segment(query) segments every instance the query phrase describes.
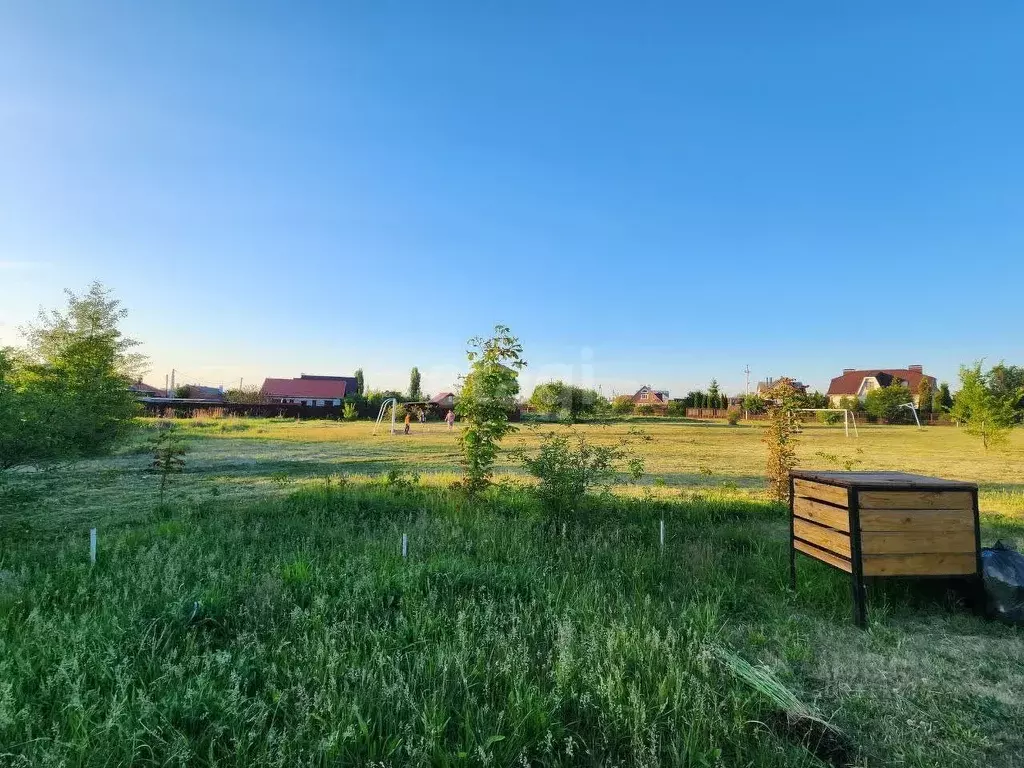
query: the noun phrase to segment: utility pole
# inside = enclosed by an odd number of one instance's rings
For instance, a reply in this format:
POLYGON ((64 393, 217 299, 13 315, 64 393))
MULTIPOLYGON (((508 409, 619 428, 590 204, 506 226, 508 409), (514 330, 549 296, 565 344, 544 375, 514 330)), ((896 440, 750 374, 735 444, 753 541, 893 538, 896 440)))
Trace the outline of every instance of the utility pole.
POLYGON ((172 368, 170 379, 170 385, 169 396, 171 396, 170 393, 175 391, 175 369, 172 368))
MULTIPOLYGON (((748 395, 749 397, 749 379, 750 373, 749 364, 746 364, 745 369, 746 382, 745 385, 745 396, 744 400, 745 402, 748 395)), ((744 407, 744 417, 747 421, 749 418, 749 414, 748 410, 744 407)))
POLYGON ((169 375, 165 373, 165 391, 166 395, 169 399, 170 396, 169 381, 169 375))

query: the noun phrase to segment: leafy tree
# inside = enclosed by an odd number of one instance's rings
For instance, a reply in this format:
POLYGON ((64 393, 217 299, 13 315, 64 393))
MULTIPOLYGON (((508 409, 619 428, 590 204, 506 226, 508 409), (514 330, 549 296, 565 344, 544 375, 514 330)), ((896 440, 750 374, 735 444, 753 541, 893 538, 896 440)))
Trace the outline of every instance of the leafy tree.
POLYGON ((981 438, 985 450, 994 445, 1004 442, 1014 421, 1015 393, 995 392, 988 386, 986 378, 981 371, 981 363, 977 362, 972 366, 960 366, 960 387, 949 415, 959 424, 963 425, 965 432, 981 438))
POLYGON ((421 380, 420 372, 417 367, 412 367, 410 374, 409 392, 408 396, 410 401, 419 401, 422 399, 421 380))
POLYGON ((653 405, 647 404, 642 404, 635 408, 635 414, 643 416, 651 416, 655 414, 655 410, 653 405))
POLYGON ((799 415, 796 410, 800 405, 797 392, 791 379, 782 376, 763 394, 768 404, 768 425, 762 439, 768 449, 767 473, 770 496, 776 501, 783 502, 787 500, 789 491, 789 474, 796 464, 795 446, 800 423, 799 415))
POLYGON ((5 467, 31 463, 37 464, 102 454, 127 432, 139 407, 128 386, 137 377, 146 358, 131 351, 139 343, 122 335, 117 325, 126 313, 107 290, 96 282, 82 297, 70 292, 66 311, 40 312, 37 322, 22 330, 28 345, 18 352, 6 351, 3 356, 4 424, 0 424, 0 441, 4 449, 0 464, 5 467))
POLYGON ((766 411, 767 407, 767 403, 763 398, 756 394, 747 394, 744 398, 742 405, 744 410, 751 414, 760 414, 766 411))
POLYGON ((621 395, 614 398, 611 406, 613 414, 620 415, 628 415, 633 413, 635 405, 631 396, 627 395, 621 395))
POLYGON ((942 382, 940 385, 938 392, 938 406, 934 408, 935 412, 949 412, 953 405, 953 400, 948 383, 942 382))
POLYGON ((24 464, 40 463, 65 451, 63 434, 56 428, 64 402, 47 399, 45 390, 38 383, 38 377, 26 373, 24 363, 15 350, 8 348, 0 348, 0 470, 24 464))
POLYGON ((985 377, 988 389, 997 397, 1009 399, 1013 404, 1015 415, 1015 421, 1020 422, 1024 417, 1024 367, 1016 366, 1008 366, 1002 361, 988 372, 985 377))
POLYGON ((563 519, 578 509, 578 505, 589 492, 596 488, 608 489, 620 474, 625 473, 635 482, 642 476, 644 469, 643 459, 632 452, 630 445, 637 436, 644 437, 641 433, 631 432, 629 436, 612 445, 595 445, 587 442, 582 434, 574 432, 570 435, 551 433, 542 439, 539 452, 532 456, 520 451, 516 454, 529 473, 539 480, 536 491, 546 511, 555 519, 563 519))
POLYGON ((365 385, 363 369, 358 367, 355 372, 354 377, 356 381, 356 390, 355 394, 362 397, 365 393, 365 385))
POLYGON ((932 410, 933 390, 930 379, 926 377, 922 377, 917 389, 917 406, 919 411, 923 414, 930 414, 932 410))
POLYGON ((808 408, 829 408, 829 400, 828 396, 817 391, 813 391, 802 394, 798 394, 798 398, 802 404, 801 407, 808 408))
POLYGON ((40 310, 36 320, 20 329, 26 341, 27 351, 31 362, 49 366, 60 360, 66 360, 69 346, 83 339, 101 339, 110 346, 113 371, 133 382, 147 372, 148 357, 133 350, 140 345, 140 341, 122 335, 118 326, 128 313, 119 300, 113 297, 111 290, 95 280, 85 293, 80 295, 65 289, 68 304, 65 310, 40 310))
POLYGON ((720 392, 719 385, 716 379, 713 378, 709 384, 708 395, 708 403, 707 407, 712 408, 718 408, 720 405, 720 392))
POLYGON ((864 409, 864 405, 862 401, 855 396, 844 396, 840 398, 838 407, 849 411, 858 412, 862 412, 864 409))
POLYGON ((526 366, 520 342, 505 325, 495 325, 493 337, 488 338, 476 337, 470 340, 467 357, 471 364, 471 371, 463 378, 461 394, 456 404, 456 412, 461 417, 464 427, 457 437, 463 456, 463 466, 466 474, 465 485, 470 492, 476 493, 489 483, 499 444, 503 437, 517 428, 509 422, 509 414, 516 404, 515 398, 519 392, 518 371, 526 366))
POLYGON ((686 405, 684 400, 678 399, 674 399, 669 401, 666 407, 666 413, 668 416, 679 417, 685 417, 686 413, 686 405))
POLYGON ((597 415, 605 401, 598 392, 559 381, 553 381, 537 385, 529 400, 530 404, 538 410, 553 417, 560 414, 571 423, 577 422, 582 418, 597 415))
POLYGON ((225 401, 231 403, 254 404, 260 404, 264 402, 264 398, 259 388, 253 385, 229 389, 225 391, 224 396, 225 401))
POLYGON ((889 423, 899 423, 911 421, 912 417, 908 409, 900 407, 913 401, 909 388, 894 381, 889 386, 872 389, 866 396, 864 402, 864 409, 869 417, 889 423))
POLYGON ((349 421, 355 421, 358 417, 358 409, 356 403, 351 401, 347 401, 343 403, 342 419, 349 421))

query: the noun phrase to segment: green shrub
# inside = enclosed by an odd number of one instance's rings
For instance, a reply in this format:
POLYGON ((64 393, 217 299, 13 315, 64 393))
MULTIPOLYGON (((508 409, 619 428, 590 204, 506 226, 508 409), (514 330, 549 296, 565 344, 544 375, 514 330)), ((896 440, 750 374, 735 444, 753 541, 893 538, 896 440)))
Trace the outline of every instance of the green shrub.
POLYGON ((580 502, 586 494, 596 488, 608 488, 620 474, 625 473, 634 481, 642 476, 644 469, 643 459, 629 449, 633 439, 644 436, 635 432, 613 445, 595 445, 587 442, 582 434, 574 431, 569 435, 552 433, 543 438, 539 452, 533 457, 521 452, 517 454, 528 472, 539 480, 537 493, 545 510, 552 518, 561 519, 576 511, 580 502))
POLYGON ((742 412, 738 409, 731 409, 727 412, 726 417, 727 423, 732 426, 738 425, 742 415, 742 412))
POLYGON ((616 415, 631 415, 634 411, 634 403, 631 397, 626 395, 615 397, 612 403, 612 412, 616 415))
POLYGON ((342 414, 343 420, 352 421, 358 419, 358 410, 355 403, 346 401, 343 406, 342 414))
POLYGON ((647 416, 651 416, 655 414, 655 410, 653 406, 648 404, 642 404, 635 409, 636 415, 647 416))
POLYGON ((912 395, 908 387, 893 382, 890 386, 877 388, 867 393, 864 402, 864 409, 873 420, 883 420, 889 423, 904 423, 913 422, 913 418, 908 409, 902 406, 912 401, 912 395))

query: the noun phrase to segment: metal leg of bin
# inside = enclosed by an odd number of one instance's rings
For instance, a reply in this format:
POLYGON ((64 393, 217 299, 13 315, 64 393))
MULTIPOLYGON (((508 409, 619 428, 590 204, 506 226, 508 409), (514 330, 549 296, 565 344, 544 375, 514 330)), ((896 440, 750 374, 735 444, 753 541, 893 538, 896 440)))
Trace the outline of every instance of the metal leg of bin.
POLYGON ((863 628, 867 626, 866 593, 863 574, 863 564, 861 552, 861 535, 859 519, 859 503, 857 491, 851 487, 848 494, 848 504, 850 516, 850 529, 851 557, 852 567, 851 578, 854 609, 854 621, 857 626, 863 628))
POLYGON ((789 482, 789 525, 790 529, 789 544, 790 589, 795 591, 797 586, 796 579, 796 552, 794 542, 795 537, 794 530, 794 482, 791 476, 789 482))

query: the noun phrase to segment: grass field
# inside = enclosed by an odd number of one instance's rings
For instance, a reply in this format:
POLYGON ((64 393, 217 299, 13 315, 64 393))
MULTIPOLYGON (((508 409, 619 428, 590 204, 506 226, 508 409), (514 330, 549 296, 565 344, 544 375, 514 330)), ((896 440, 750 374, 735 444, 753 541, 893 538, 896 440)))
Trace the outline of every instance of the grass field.
MULTIPOLYGON (((942 584, 886 583, 869 588, 870 629, 852 627, 847 579, 816 563, 801 560, 799 593, 787 589, 787 527, 784 510, 765 501, 759 427, 643 419, 580 429, 593 440, 614 440, 636 425, 648 431, 646 479, 590 504, 563 532, 546 527, 525 479, 510 462, 501 466, 501 486, 474 503, 448 487, 458 476, 455 437, 434 423, 407 436, 370 436, 370 424, 210 418, 179 423, 190 447, 185 474, 173 478, 166 505, 157 504, 157 480, 145 472, 150 423, 118 455, 45 473, 18 473, 5 492, 0 527, 0 765, 307 765, 810 765, 1013 766, 1024 762, 1024 635, 973 615, 942 584), (809 723, 785 718, 778 702, 751 686, 730 652, 764 669, 842 734, 823 743, 809 723), (100 530, 99 563, 88 565, 88 530, 100 530), (410 536, 409 558, 400 557, 401 534, 410 536), (659 520, 667 522, 664 551, 658 545, 659 520)), ((801 467, 900 469, 980 482, 984 543, 1024 533, 1024 431, 1018 430, 1006 451, 984 453, 978 442, 951 428, 862 427, 860 439, 845 440, 840 429, 811 426, 801 436, 801 467)), ((550 427, 524 428, 507 444, 529 448, 550 427)))

